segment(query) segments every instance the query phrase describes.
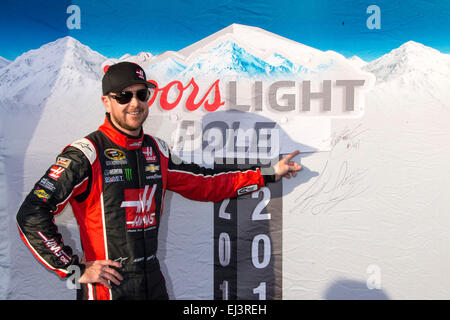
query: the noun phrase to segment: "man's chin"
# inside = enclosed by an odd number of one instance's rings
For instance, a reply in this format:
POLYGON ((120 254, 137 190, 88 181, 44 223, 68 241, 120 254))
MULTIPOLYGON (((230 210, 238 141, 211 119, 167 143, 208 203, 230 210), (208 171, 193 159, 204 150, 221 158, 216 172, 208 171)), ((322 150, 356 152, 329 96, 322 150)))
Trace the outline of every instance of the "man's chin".
POLYGON ((132 124, 134 125, 122 123, 118 122, 117 124, 119 129, 129 134, 129 132, 139 132, 142 126, 142 124, 132 124))

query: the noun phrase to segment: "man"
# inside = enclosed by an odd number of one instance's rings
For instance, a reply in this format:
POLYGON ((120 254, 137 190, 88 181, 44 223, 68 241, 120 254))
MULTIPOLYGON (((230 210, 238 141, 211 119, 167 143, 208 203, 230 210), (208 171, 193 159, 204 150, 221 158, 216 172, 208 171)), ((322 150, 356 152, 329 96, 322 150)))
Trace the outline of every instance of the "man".
POLYGON ((21 237, 39 261, 63 278, 69 276, 72 270, 79 268, 81 289, 77 293, 78 299, 168 299, 165 282, 156 256, 158 228, 163 207, 163 199, 167 189, 177 192, 189 199, 201 201, 216 201, 237 196, 247 190, 253 191, 269 182, 296 175, 301 166, 291 160, 299 151, 291 153, 274 166, 274 175, 264 177, 259 169, 218 171, 180 162, 171 153, 165 142, 155 137, 144 134, 142 126, 148 115, 148 99, 155 86, 146 80, 144 70, 135 63, 123 62, 108 67, 102 81, 103 94, 101 98, 106 110, 106 118, 103 124, 94 132, 66 147, 28 195, 19 210, 17 220, 21 237), (84 256, 82 262, 70 247, 65 245, 53 221, 54 215, 62 211, 67 203, 71 205, 79 227, 84 256))

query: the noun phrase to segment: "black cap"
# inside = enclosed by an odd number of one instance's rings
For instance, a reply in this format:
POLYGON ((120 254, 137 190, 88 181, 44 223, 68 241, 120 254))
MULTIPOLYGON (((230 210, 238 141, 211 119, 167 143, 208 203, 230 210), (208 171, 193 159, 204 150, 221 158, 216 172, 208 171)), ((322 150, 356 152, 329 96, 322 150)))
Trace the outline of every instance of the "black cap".
POLYGON ((108 67, 103 77, 102 82, 102 87, 103 95, 106 95, 111 92, 118 92, 129 86, 136 84, 143 84, 150 88, 155 88, 156 86, 152 83, 147 82, 146 75, 144 71, 138 64, 130 62, 122 62, 115 64, 108 67))

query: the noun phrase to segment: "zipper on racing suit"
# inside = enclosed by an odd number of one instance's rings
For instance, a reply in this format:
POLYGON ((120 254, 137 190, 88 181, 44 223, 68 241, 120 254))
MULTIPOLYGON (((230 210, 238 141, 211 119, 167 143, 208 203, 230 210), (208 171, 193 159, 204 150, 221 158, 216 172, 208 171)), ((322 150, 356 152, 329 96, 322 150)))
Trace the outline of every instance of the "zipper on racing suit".
MULTIPOLYGON (((145 299, 149 298, 148 297, 147 289, 148 285, 147 282, 146 261, 147 250, 146 249, 145 228, 145 222, 143 225, 142 233, 143 231, 143 236, 144 256, 143 271, 144 281, 145 295, 145 299)), ((138 190, 144 189, 145 187, 142 182, 141 172, 140 155, 140 151, 142 147, 136 150, 135 151, 136 155, 137 169, 137 173, 139 186, 138 190)), ((144 201, 143 207, 145 208, 146 204, 145 203, 146 199, 142 199, 142 201, 144 201)), ((145 214, 145 210, 144 208, 143 213, 144 214, 145 214)))

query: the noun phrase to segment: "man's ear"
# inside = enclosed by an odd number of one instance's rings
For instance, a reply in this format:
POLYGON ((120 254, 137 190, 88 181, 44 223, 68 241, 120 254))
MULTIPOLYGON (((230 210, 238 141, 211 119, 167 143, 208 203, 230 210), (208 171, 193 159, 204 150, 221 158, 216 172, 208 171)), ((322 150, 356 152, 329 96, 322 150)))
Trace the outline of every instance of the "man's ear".
POLYGON ((102 103, 104 104, 106 111, 107 112, 109 113, 111 111, 110 100, 107 96, 101 96, 102 103))

